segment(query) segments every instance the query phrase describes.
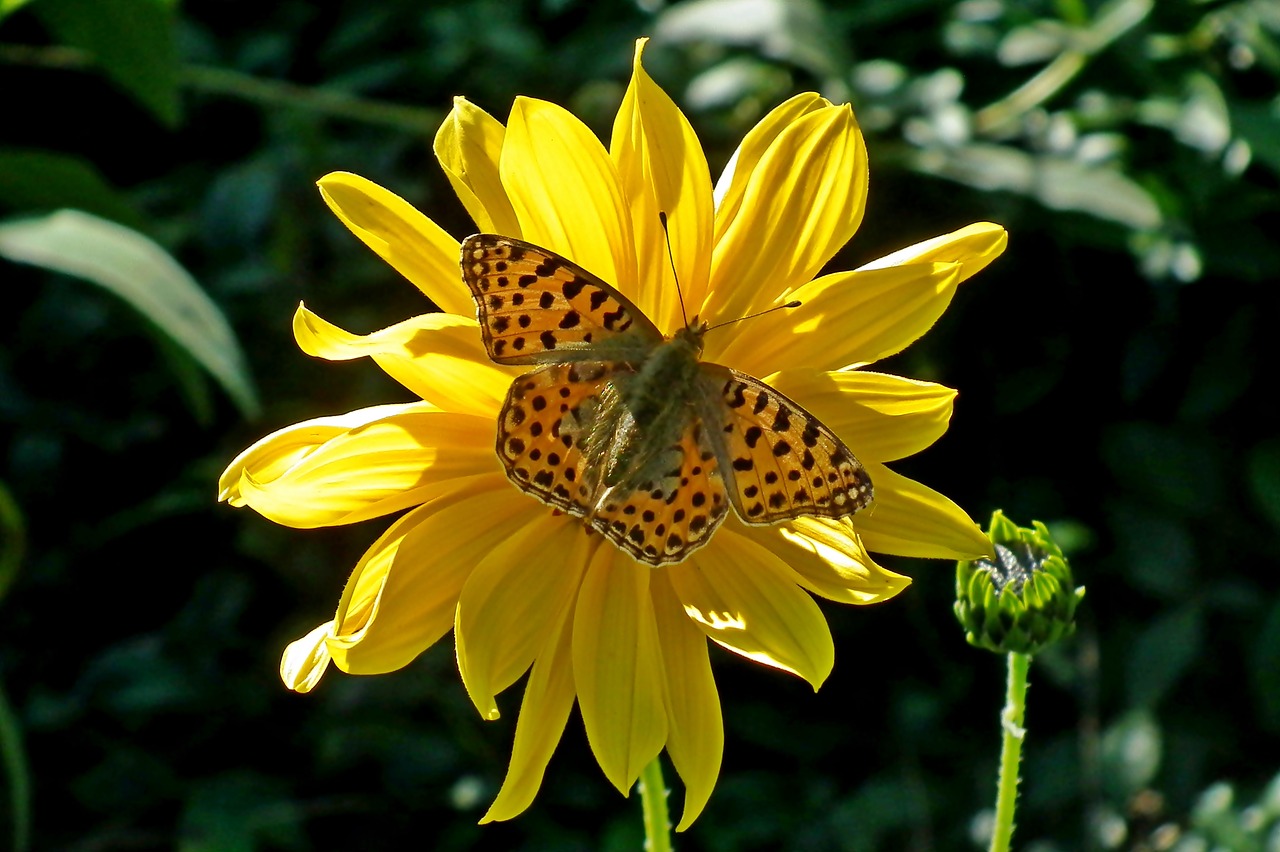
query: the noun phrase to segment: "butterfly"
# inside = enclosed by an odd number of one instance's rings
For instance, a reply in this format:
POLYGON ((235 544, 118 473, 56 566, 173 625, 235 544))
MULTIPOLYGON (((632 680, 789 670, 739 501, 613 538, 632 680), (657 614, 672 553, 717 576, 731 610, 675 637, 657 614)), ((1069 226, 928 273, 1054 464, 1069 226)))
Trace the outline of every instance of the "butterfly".
POLYGON ((840 519, 866 506, 874 498, 870 476, 842 441, 804 408, 760 380, 732 368, 700 360, 707 324, 695 321, 667 338, 636 306, 612 286, 566 258, 520 239, 477 233, 461 243, 461 273, 475 301, 484 345, 494 363, 536 367, 513 381, 497 419, 496 451, 508 477, 519 489, 584 522, 641 563, 653 566, 679 562, 707 543, 731 507, 745 524, 766 525, 807 515, 840 519))

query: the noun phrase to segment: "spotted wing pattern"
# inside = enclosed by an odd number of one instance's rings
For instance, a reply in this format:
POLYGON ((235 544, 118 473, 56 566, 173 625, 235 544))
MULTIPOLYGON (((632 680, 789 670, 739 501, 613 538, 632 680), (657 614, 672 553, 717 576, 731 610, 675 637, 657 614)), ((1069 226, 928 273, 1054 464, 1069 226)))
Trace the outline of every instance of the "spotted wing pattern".
MULTIPOLYGON (((607 487, 599 481, 601 474, 588 466, 589 447, 610 380, 629 367, 601 362, 546 365, 514 380, 498 419, 497 452, 511 480, 525 492, 585 522, 639 562, 655 566, 680 561, 707 541, 728 512, 730 502, 716 457, 695 419, 668 451, 669 471, 657 481, 638 483, 636 488, 607 487)), ((593 440, 618 441, 617 435, 603 434, 593 440)))
POLYGON ((526 364, 586 360, 631 361, 639 359, 663 337, 649 319, 612 286, 563 257, 521 240, 489 234, 476 234, 463 241, 461 249, 461 273, 476 302, 483 339, 491 359, 501 364, 526 364))
POLYGON ((615 498, 608 493, 590 520, 592 526, 640 562, 654 566, 679 562, 707 543, 728 512, 730 502, 716 456, 703 439, 700 425, 695 420, 671 449, 672 469, 657 482, 645 483, 629 494, 615 498))
POLYGON ((872 482, 863 465, 831 430, 793 401, 757 379, 725 366, 702 364, 708 394, 717 394, 723 402, 718 425, 709 426, 709 435, 715 435, 719 457, 728 469, 729 495, 737 513, 747 524, 766 525, 807 515, 832 518, 845 517, 868 505, 873 498, 872 482))

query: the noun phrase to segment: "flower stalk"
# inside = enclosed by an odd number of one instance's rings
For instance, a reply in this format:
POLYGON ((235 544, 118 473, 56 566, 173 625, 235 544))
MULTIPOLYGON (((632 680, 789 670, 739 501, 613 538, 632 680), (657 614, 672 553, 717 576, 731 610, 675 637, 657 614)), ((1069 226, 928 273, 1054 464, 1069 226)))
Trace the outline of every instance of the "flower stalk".
POLYGON ((655 757, 646 765, 641 774, 638 785, 640 790, 645 834, 645 851, 650 852, 672 852, 671 826, 667 804, 668 791, 665 785, 659 757, 655 757))
POLYGON ((1025 701, 1028 684, 1028 672, 1031 659, 1030 655, 1013 652, 1007 655, 1007 676, 1006 703, 1001 715, 1002 747, 997 793, 996 810, 990 852, 1008 852, 1014 827, 1017 794, 1020 781, 1020 765, 1022 746, 1026 733, 1024 725, 1025 701))

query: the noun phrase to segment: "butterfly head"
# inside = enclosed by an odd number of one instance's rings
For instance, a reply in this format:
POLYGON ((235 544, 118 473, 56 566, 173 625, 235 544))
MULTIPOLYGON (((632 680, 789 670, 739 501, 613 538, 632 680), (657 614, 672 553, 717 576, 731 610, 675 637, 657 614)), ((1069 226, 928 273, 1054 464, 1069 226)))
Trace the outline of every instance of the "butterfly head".
POLYGON ((678 330, 670 337, 671 341, 688 348, 695 359, 701 357, 704 346, 704 338, 709 326, 696 318, 678 330))

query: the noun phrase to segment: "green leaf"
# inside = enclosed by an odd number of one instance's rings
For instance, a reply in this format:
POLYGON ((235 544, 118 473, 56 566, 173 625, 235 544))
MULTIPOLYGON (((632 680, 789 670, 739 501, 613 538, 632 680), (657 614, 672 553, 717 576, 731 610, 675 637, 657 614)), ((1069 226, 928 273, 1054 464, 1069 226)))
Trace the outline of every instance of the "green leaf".
POLYGON ((175 126, 179 118, 179 69, 172 4, 163 0, 43 0, 33 9, 61 41, 91 53, 98 64, 109 77, 129 92, 167 126, 175 126))
POLYGON ((1142 708, 1154 708, 1182 677, 1193 662, 1203 651, 1203 618, 1199 608, 1193 604, 1168 612, 1152 623, 1138 638, 1129 656, 1127 682, 1130 705, 1142 708))
POLYGON ((22 7, 28 4, 32 0, 0 0, 0 20, 22 7))
POLYGON ((104 287, 129 303, 214 376, 246 416, 255 417, 260 408, 239 344, 221 312, 185 270, 156 243, 136 231, 80 211, 62 210, 47 216, 0 225, 0 256, 76 276, 104 287))
POLYGON ((0 149, 0 201, 15 211, 44 211, 62 208, 76 208, 136 228, 144 224, 141 216, 123 196, 107 182, 90 162, 78 157, 34 149, 0 149))

